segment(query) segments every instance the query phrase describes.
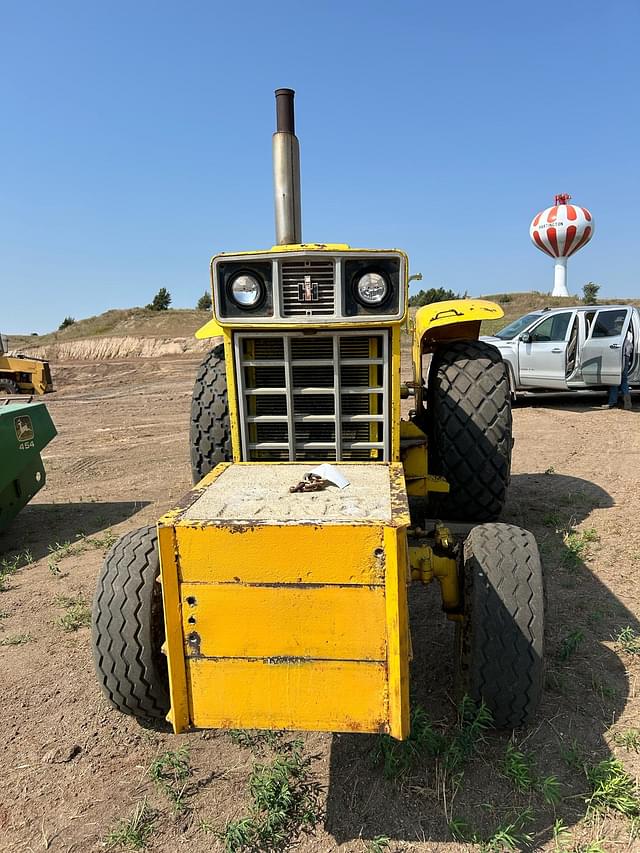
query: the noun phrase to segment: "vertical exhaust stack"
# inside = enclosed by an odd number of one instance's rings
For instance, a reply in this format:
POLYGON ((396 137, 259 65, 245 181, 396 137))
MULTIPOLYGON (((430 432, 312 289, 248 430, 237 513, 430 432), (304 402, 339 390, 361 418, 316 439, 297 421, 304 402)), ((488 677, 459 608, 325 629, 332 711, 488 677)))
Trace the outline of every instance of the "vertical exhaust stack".
POLYGON ((275 90, 276 102, 277 130, 273 135, 273 163, 276 245, 299 244, 302 240, 299 142, 295 134, 294 111, 294 90, 285 88, 275 90))

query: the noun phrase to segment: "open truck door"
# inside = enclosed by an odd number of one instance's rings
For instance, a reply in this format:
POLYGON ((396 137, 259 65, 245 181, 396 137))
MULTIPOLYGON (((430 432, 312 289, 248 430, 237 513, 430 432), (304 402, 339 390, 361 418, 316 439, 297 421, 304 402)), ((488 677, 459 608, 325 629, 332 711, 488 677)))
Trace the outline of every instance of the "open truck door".
POLYGON ((598 386, 616 386, 620 384, 622 376, 623 345, 631 320, 631 311, 629 307, 622 306, 619 308, 598 310, 588 324, 585 340, 579 358, 579 369, 568 383, 569 387, 598 386))
POLYGON ((577 339, 577 322, 576 311, 570 311, 550 315, 541 320, 534 328, 520 336, 518 343, 518 353, 520 384, 525 387, 533 387, 567 390, 567 376, 573 369, 577 339))

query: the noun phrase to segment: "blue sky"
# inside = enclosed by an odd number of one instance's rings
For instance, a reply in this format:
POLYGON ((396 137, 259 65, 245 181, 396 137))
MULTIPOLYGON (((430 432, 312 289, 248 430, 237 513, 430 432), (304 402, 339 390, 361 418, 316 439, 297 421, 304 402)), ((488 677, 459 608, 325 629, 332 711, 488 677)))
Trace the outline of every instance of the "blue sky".
POLYGON ((297 130, 301 145, 304 240, 347 242, 355 246, 405 248, 425 286, 444 286, 474 295, 514 290, 552 290, 552 261, 532 246, 527 232, 532 216, 564 191, 593 212, 597 230, 592 242, 569 261, 569 290, 577 294, 588 279, 601 283, 601 297, 640 297, 638 220, 640 129, 640 6, 637 1, 540 3, 498 2, 248 2, 7 2, 0 0, 0 328, 8 333, 52 330, 67 314, 80 318, 111 308, 146 304, 161 285, 170 289, 176 307, 192 306, 208 285, 208 261, 215 252, 269 247, 274 241, 271 174, 271 134, 274 129, 274 87, 296 88, 297 130))

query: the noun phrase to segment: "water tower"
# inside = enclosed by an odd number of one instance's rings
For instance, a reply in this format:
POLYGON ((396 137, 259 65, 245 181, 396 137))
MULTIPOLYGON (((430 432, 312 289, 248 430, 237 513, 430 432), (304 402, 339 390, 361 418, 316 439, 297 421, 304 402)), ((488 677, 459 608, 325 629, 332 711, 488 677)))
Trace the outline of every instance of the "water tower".
POLYGON ((553 296, 569 296, 567 288, 567 259, 586 244, 593 237, 594 223, 590 211, 585 208, 570 204, 571 195, 566 194, 555 195, 555 204, 536 215, 530 226, 530 236, 536 247, 555 259, 553 296))

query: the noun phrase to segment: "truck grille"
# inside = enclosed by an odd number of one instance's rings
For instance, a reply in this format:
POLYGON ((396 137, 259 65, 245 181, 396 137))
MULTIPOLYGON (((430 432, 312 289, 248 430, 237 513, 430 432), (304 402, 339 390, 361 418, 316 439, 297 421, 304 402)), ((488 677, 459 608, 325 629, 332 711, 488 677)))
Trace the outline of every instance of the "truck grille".
POLYGON ((350 460, 390 460, 389 395, 390 371, 387 331, 369 332, 341 332, 306 335, 299 332, 257 335, 241 333, 234 336, 239 403, 240 411, 243 461, 350 460))
POLYGON ((281 266, 282 302, 282 312, 284 317, 301 316, 332 316, 335 312, 335 285, 334 262, 330 260, 301 260, 284 261, 281 266))

